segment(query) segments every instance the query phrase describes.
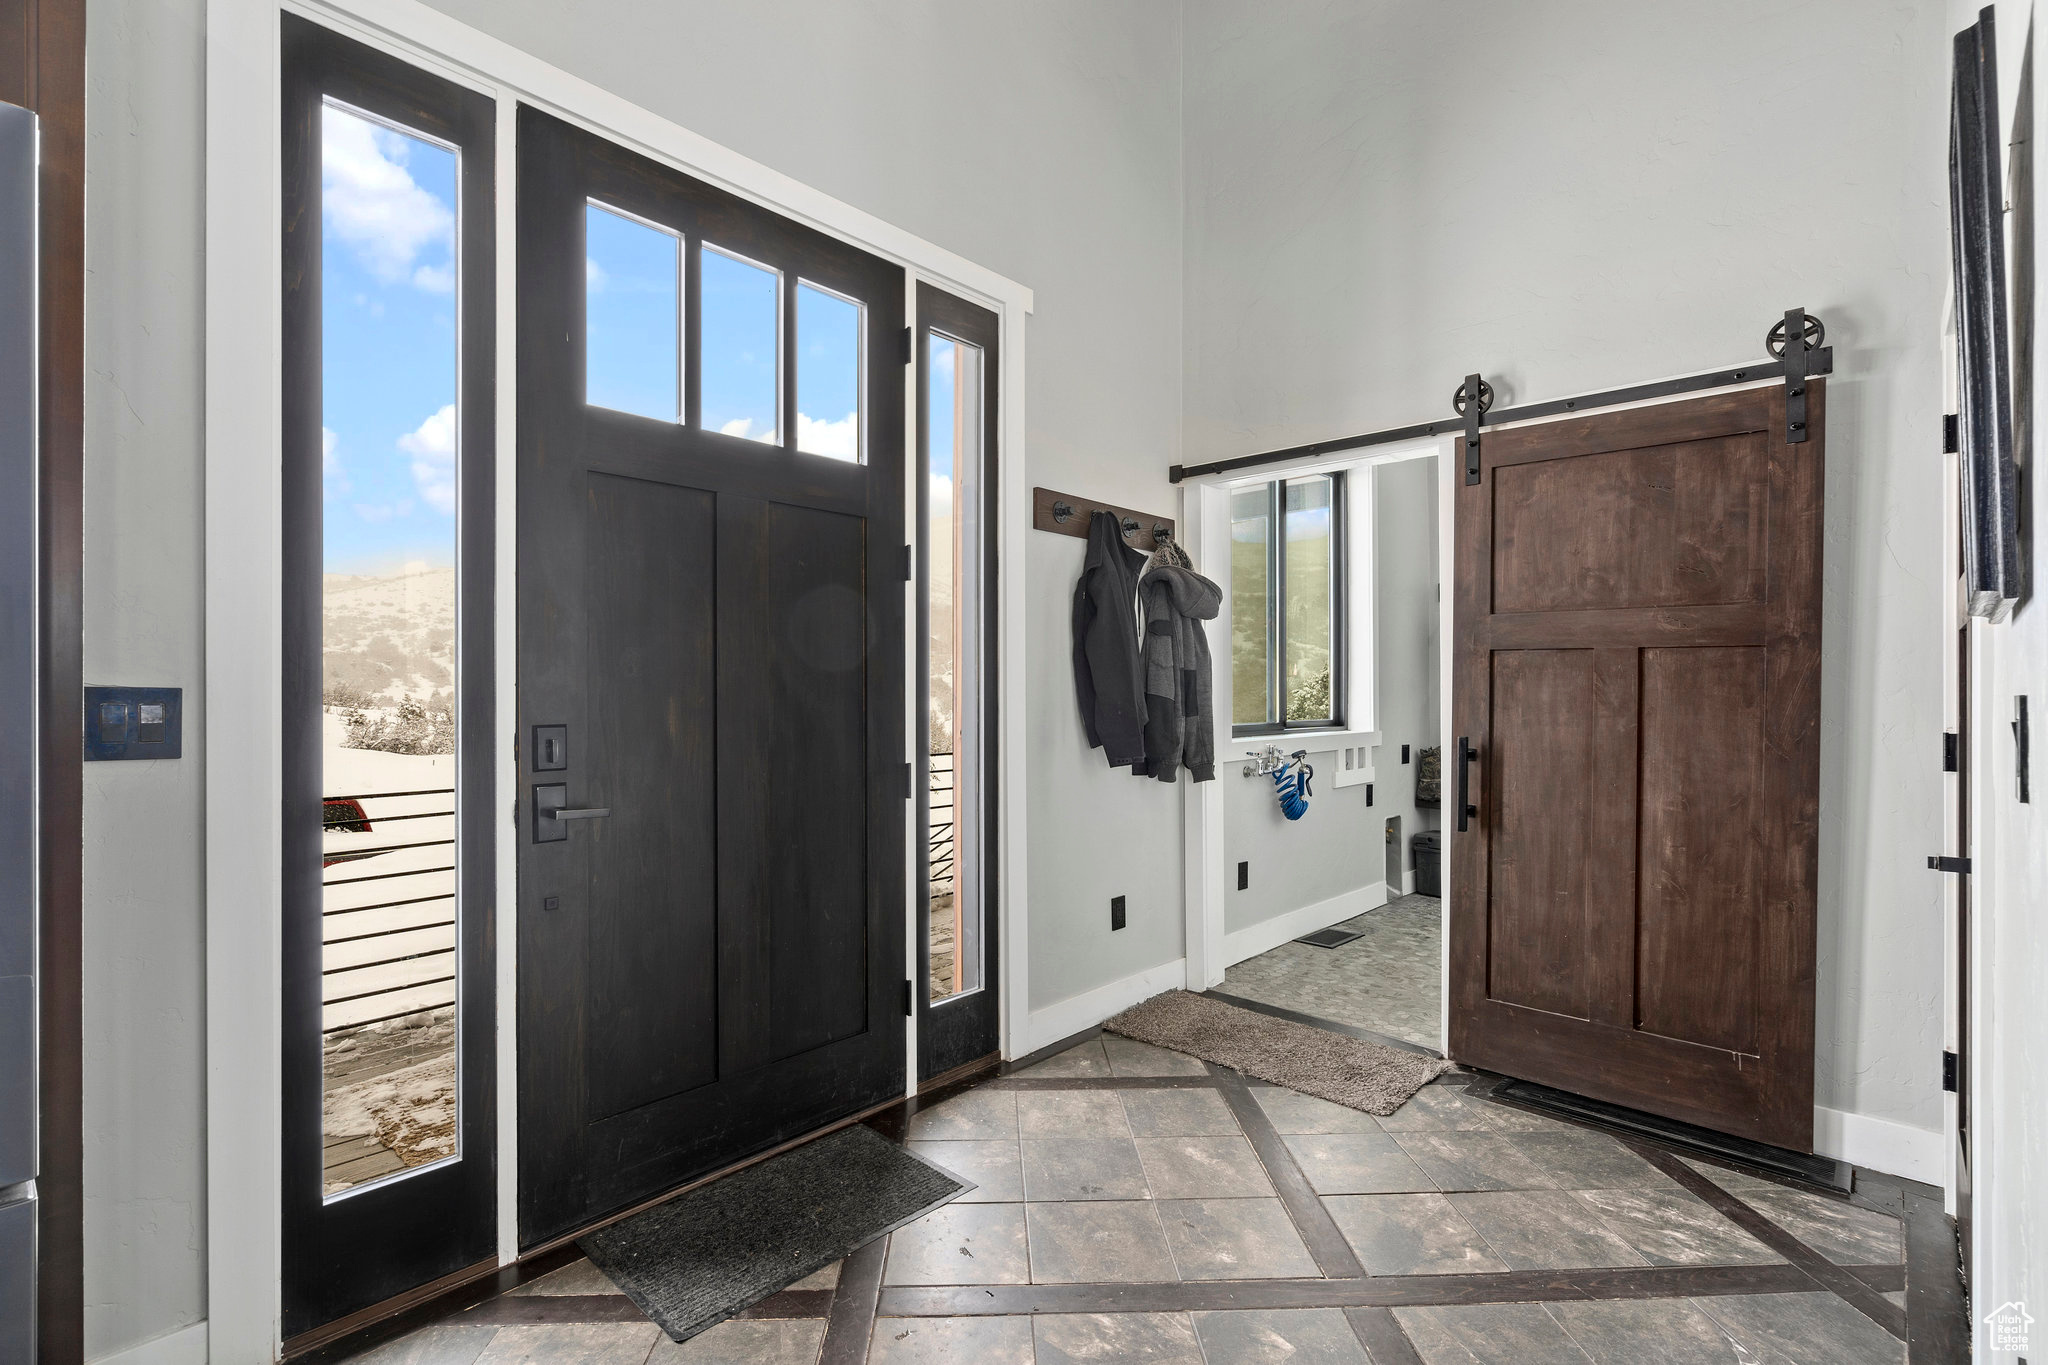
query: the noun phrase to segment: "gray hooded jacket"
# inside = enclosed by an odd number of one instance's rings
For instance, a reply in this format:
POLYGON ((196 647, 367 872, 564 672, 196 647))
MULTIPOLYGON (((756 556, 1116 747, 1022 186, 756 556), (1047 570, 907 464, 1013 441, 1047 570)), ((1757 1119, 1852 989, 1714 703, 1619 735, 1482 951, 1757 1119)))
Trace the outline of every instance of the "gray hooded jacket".
POLYGON ((1183 766, 1196 783, 1214 778, 1211 660, 1203 623, 1218 617, 1223 590, 1214 582, 1194 572, 1184 552, 1166 540, 1140 585, 1146 623, 1143 644, 1145 708, 1143 773, 1165 783, 1176 781, 1183 766))

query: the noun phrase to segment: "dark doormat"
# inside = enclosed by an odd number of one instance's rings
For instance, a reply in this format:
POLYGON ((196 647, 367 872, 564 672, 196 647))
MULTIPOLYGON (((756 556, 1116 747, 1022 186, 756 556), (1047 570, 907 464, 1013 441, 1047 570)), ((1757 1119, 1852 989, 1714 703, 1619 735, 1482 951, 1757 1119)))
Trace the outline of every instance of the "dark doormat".
POLYGON ((581 1250, 675 1341, 684 1341, 975 1187, 902 1150, 864 1125, 855 1124, 725 1177, 578 1240, 581 1250))
POLYGON ((1300 943, 1321 948, 1334 948, 1342 946, 1362 937, 1362 932, 1338 926, 1332 926, 1298 938, 1294 941, 1300 943))

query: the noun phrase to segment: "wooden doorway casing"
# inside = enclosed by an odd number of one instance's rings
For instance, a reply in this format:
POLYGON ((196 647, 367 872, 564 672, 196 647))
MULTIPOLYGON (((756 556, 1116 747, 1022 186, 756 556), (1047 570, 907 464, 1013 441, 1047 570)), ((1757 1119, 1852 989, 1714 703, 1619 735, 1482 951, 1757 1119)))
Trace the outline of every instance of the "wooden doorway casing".
MULTIPOLYGON (((1469 830, 1453 833, 1448 1050, 1458 1061, 1785 1148, 1812 1149, 1824 384, 1813 383, 1807 442, 1786 442, 1783 388, 1758 388, 1492 432, 1483 437, 1480 482, 1457 485, 1453 729, 1474 747, 1469 830)), ((1456 831, 1460 779, 1454 743, 1446 746, 1447 812, 1456 831)))

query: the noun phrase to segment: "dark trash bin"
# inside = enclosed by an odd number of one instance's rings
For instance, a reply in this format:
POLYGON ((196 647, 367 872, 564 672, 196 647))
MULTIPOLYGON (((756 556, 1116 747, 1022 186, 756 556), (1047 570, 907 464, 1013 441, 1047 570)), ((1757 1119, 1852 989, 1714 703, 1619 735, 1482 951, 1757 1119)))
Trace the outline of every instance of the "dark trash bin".
POLYGON ((1441 897, 1440 868, 1440 831, 1426 831, 1415 834, 1411 841, 1416 893, 1433 897, 1441 897))

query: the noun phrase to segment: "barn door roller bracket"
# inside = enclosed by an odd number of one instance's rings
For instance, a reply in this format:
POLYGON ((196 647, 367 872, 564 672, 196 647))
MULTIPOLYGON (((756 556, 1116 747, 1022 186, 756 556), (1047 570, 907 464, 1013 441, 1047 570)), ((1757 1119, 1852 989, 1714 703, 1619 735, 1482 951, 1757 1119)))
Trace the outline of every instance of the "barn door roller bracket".
POLYGON ((1832 348, 1825 345, 1825 328, 1821 319, 1797 307, 1786 311, 1783 319, 1773 325, 1766 336, 1766 348, 1770 355, 1780 360, 1785 387, 1786 405, 1786 442, 1803 443, 1807 440, 1808 378, 1832 373, 1832 348), (1798 338, 1799 345, 1788 344, 1790 338, 1798 338))
POLYGON ((1455 392, 1453 398, 1453 409, 1464 417, 1465 463, 1465 484, 1474 485, 1481 483, 1480 428, 1485 414, 1493 405, 1494 389, 1477 373, 1468 376, 1455 392))

